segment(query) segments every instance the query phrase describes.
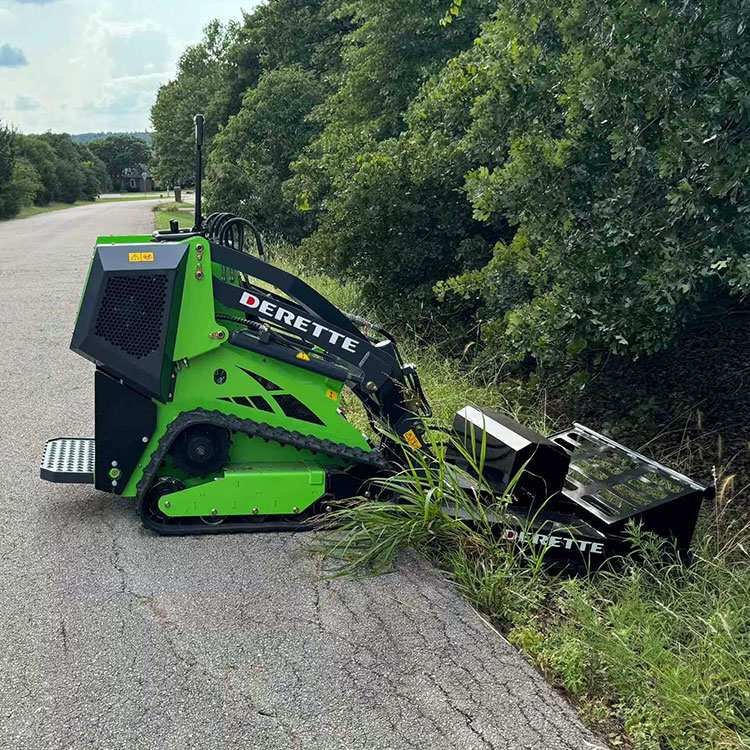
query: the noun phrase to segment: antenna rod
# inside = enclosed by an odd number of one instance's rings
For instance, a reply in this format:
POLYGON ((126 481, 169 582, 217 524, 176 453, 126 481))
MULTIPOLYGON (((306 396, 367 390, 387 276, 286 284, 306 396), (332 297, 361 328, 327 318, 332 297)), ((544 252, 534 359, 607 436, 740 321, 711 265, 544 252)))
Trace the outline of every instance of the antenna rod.
POLYGON ((195 175, 196 188, 195 193, 195 224, 193 230, 198 232, 202 230, 202 183, 203 169, 202 154, 203 140, 204 118, 203 114, 198 114, 194 117, 195 127, 195 142, 196 146, 195 175))

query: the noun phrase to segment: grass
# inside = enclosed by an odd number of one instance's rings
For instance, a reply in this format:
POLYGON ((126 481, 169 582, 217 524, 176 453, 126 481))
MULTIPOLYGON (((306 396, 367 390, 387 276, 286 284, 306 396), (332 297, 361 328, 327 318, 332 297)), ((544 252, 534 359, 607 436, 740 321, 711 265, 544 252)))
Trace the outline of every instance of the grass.
POLYGON ((110 192, 114 194, 119 194, 122 198, 113 198, 107 200, 143 200, 174 197, 169 194, 173 191, 156 191, 141 193, 130 193, 126 191, 120 191, 114 190, 110 192))
POLYGON ((68 203, 53 202, 45 206, 24 206, 19 213, 11 219, 5 219, 4 221, 27 218, 48 212, 62 210, 83 205, 90 205, 93 201, 79 201, 72 204, 68 203))
MULTIPOLYGON (((567 691, 582 718, 614 745, 646 750, 711 748, 733 750, 750 747, 750 527, 720 515, 712 520, 696 542, 694 564, 687 566, 670 551, 666 540, 630 529, 635 553, 594 574, 571 577, 554 576, 543 566, 543 553, 519 547, 495 535, 475 494, 462 489, 438 442, 432 446, 438 461, 428 463, 412 455, 399 475, 374 482, 389 493, 385 499, 360 499, 345 504, 331 515, 332 528, 316 545, 335 563, 335 574, 361 576, 386 572, 397 564, 399 552, 409 548, 431 561, 532 660, 550 681, 567 691), (445 508, 468 510, 477 521, 470 526, 445 508)), ((488 509, 502 515, 507 496, 488 509)))
MULTIPOLYGON (((703 518, 694 544, 695 560, 689 568, 668 552, 660 541, 633 530, 635 548, 641 557, 622 559, 616 568, 570 579, 550 574, 537 554, 524 554, 493 535, 487 523, 470 527, 442 510, 445 501, 482 513, 474 498, 461 490, 441 460, 429 465, 413 465, 385 485, 399 502, 361 499, 336 510, 337 527, 319 541, 341 575, 372 575, 392 568, 402 550, 412 549, 432 562, 478 609, 491 619, 552 683, 566 691, 582 718, 613 746, 641 750, 750 749, 750 529, 732 509, 741 491, 735 492, 732 477, 717 481, 718 496, 703 518)), ((456 409, 470 403, 497 407, 545 433, 550 430, 545 411, 536 394, 514 385, 485 385, 475 379, 462 362, 447 358, 413 334, 398 342, 406 358, 416 363, 437 422, 447 423, 456 409)), ((356 285, 307 272, 289 247, 272 248, 274 263, 299 275, 339 307, 370 318, 372 313, 362 302, 356 285)), ((157 228, 167 228, 170 217, 184 221, 184 211, 156 210, 157 228)), ((690 465, 675 467, 690 473, 690 465)))
POLYGON ((126 194, 122 197, 102 198, 97 198, 96 203, 105 203, 124 202, 146 200, 152 200, 170 197, 163 194, 136 194, 134 195, 126 194))
POLYGON ((182 228, 193 225, 193 216, 187 209, 194 209, 193 204, 171 202, 158 205, 154 208, 155 218, 155 229, 160 230, 164 230, 169 229, 169 222, 176 219, 182 228))

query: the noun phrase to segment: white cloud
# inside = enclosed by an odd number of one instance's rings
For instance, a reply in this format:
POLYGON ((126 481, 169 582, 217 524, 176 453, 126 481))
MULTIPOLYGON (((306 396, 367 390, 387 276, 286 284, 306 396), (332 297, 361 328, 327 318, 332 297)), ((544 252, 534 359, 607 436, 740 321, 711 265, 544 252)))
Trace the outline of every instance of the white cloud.
POLYGON ((86 111, 99 114, 121 114, 148 113, 153 102, 159 86, 168 76, 162 73, 134 76, 126 76, 112 79, 103 83, 99 90, 99 97, 95 100, 90 100, 83 106, 86 111))
MULTIPOLYGON (((102 12, 96 12, 90 16, 83 33, 87 50, 87 56, 96 55, 100 61, 106 58, 111 67, 113 75, 120 77, 167 71, 171 66, 174 57, 169 33, 153 20, 145 19, 129 22, 106 21, 102 12)), ((79 62, 81 58, 77 58, 74 62, 79 62)))
POLYGON ((85 67, 92 58, 97 60, 100 68, 106 70, 107 75, 102 77, 97 86, 89 91, 81 107, 82 111, 101 116, 140 115, 145 123, 159 85, 171 77, 174 54, 169 36, 155 21, 149 19, 127 22, 105 20, 102 12, 96 12, 89 18, 84 31, 86 42, 84 54, 71 62, 80 67, 85 67))
POLYGON ((159 86, 174 77, 177 59, 187 46, 200 40, 202 27, 213 18, 225 20, 239 17, 240 4, 251 10, 258 0, 210 0, 200 3, 186 3, 182 0, 65 0, 0 0, 0 45, 6 43, 22 50, 29 64, 12 68, 0 68, 0 116, 25 132, 64 131, 76 133, 94 130, 139 130, 148 127, 150 110, 159 86), (14 106, 20 96, 42 103, 40 107, 30 110, 22 100, 20 109, 14 106))

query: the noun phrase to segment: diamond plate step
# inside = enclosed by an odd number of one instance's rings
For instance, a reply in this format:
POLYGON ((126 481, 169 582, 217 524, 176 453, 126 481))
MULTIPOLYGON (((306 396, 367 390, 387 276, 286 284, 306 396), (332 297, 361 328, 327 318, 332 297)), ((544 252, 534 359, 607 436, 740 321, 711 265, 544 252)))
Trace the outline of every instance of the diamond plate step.
POLYGON ((94 482, 95 448, 95 438, 58 438, 47 440, 40 470, 41 479, 57 483, 76 483, 85 484, 94 482))

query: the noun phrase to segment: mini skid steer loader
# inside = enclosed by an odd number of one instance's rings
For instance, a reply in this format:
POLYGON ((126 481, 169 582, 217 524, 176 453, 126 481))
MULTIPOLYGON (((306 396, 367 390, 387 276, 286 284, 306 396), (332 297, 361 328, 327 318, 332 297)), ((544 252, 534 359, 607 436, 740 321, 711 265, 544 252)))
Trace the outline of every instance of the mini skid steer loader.
MULTIPOLYGON (((93 483, 95 489, 132 499, 145 526, 161 534, 195 534, 240 531, 273 531, 311 529, 330 501, 357 496, 373 477, 393 474, 403 450, 427 451, 423 420, 431 415, 415 367, 402 361, 394 337, 361 318, 343 312, 300 279, 266 261, 261 237, 248 220, 227 213, 201 217, 201 157, 203 118, 197 115, 195 227, 187 231, 176 225, 150 236, 101 236, 97 240, 70 347, 95 364, 95 437, 49 439, 42 458, 41 478, 54 482, 93 483), (339 407, 344 385, 361 400, 370 419, 385 428, 377 446, 349 423, 339 407), (246 239, 254 243, 257 253, 245 252, 246 239)), ((484 481, 498 497, 512 486, 512 503, 496 518, 498 535, 545 551, 546 559, 560 562, 585 560, 595 565, 625 550, 624 534, 628 520, 674 540, 680 551, 688 549, 706 487, 580 425, 545 438, 496 411, 468 406, 456 414, 451 432, 468 453, 482 454, 484 481)), ((456 466, 465 463, 460 451, 455 453, 456 466)))

